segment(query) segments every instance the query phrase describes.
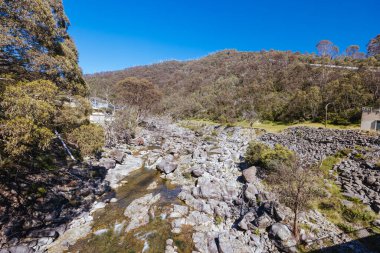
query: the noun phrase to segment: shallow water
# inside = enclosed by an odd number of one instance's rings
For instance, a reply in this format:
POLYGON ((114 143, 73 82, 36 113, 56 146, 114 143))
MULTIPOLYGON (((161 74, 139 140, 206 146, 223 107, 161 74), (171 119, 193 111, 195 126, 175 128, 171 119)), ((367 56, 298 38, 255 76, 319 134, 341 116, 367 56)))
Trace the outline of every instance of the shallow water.
POLYGON ((164 252, 166 244, 166 240, 170 238, 174 240, 174 244, 178 247, 178 252, 191 252, 192 247, 191 242, 192 229, 184 227, 182 234, 176 235, 171 233, 170 220, 165 217, 169 215, 169 209, 172 203, 181 204, 177 197, 181 189, 167 181, 160 178, 160 174, 155 170, 150 170, 142 168, 133 172, 124 179, 129 182, 118 188, 116 194, 117 202, 108 204, 104 209, 97 211, 94 215, 94 223, 92 232, 102 229, 108 229, 108 232, 97 236, 92 233, 84 238, 78 241, 75 245, 70 247, 68 252, 83 252, 96 253, 111 252, 115 253, 120 252, 164 252), (161 197, 158 203, 156 203, 155 217, 150 220, 149 224, 126 233, 125 230, 126 224, 119 235, 114 231, 115 223, 119 224, 124 221, 128 225, 128 218, 124 216, 124 210, 132 201, 149 193, 157 194, 160 193, 161 197), (147 188, 154 180, 158 186, 152 190, 147 190, 147 188))

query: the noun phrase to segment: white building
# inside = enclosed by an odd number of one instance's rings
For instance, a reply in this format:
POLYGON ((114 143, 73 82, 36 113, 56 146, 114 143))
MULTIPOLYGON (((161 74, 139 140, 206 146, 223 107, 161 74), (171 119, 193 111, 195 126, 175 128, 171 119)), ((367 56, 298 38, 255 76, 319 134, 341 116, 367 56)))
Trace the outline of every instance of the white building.
POLYGON ((109 122, 113 120, 113 113, 114 115, 115 108, 112 104, 103 99, 94 97, 90 99, 93 111, 91 115, 90 116, 90 122, 104 126, 107 122, 109 122))
POLYGON ((364 130, 371 130, 380 131, 380 109, 375 109, 367 107, 366 107, 362 110, 361 129, 364 130))

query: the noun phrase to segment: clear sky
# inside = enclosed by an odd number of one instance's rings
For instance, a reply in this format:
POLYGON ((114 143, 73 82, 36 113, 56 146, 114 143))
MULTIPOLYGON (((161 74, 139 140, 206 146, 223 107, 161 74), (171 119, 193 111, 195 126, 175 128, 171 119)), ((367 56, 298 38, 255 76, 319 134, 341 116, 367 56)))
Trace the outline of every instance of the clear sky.
POLYGON ((358 44, 363 52, 368 41, 380 33, 380 0, 260 0, 150 0, 63 0, 66 12, 71 22, 70 33, 76 42, 80 55, 80 64, 85 73, 123 69, 127 67, 154 63, 166 60, 184 60, 198 58, 222 49, 235 49, 245 51, 258 51, 262 49, 290 50, 304 52, 314 52, 316 43, 323 39, 328 39, 335 43, 343 51, 349 44, 358 44))

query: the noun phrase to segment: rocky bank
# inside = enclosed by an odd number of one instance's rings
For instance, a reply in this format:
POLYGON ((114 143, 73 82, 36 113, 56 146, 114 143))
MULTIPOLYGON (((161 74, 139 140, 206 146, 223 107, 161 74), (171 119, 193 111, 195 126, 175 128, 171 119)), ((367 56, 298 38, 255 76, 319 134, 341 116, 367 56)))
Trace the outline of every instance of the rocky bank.
MULTIPOLYGON (((174 237, 183 233, 185 228, 191 228, 192 252, 218 253, 237 252, 290 252, 297 251, 296 242, 291 233, 291 225, 292 214, 289 209, 281 205, 276 196, 267 190, 257 172, 261 168, 249 167, 244 163, 244 156, 249 140, 256 139, 271 145, 278 143, 288 147, 306 160, 317 162, 342 150, 350 149, 347 158, 335 167, 337 184, 341 185, 345 193, 357 197, 378 213, 380 177, 379 170, 376 164, 378 160, 380 144, 378 136, 372 136, 354 131, 343 131, 298 127, 289 129, 280 134, 271 134, 257 135, 255 129, 199 124, 189 126, 189 121, 176 124, 166 120, 153 118, 146 121, 139 134, 139 143, 144 145, 121 146, 116 150, 108 150, 99 161, 92 164, 92 168, 103 168, 106 173, 101 184, 108 188, 117 189, 124 184, 128 184, 128 174, 142 166, 151 170, 158 170, 163 178, 178 186, 180 191, 177 197, 183 202, 168 203, 168 208, 160 209, 159 206, 164 196, 154 192, 158 182, 152 180, 146 188, 146 194, 131 200, 124 211, 124 222, 114 220, 111 227, 97 230, 93 228, 93 213, 111 203, 120 201, 111 194, 106 194, 100 197, 85 210, 70 223, 63 223, 64 228, 45 234, 31 244, 19 244, 25 240, 14 243, 20 247, 29 247, 28 250, 56 252, 62 252, 82 238, 92 233, 99 238, 110 231, 122 239, 122 235, 148 225, 155 217, 160 217, 170 223, 170 234, 165 240, 165 253, 182 252, 174 237)), ((300 223, 312 229, 308 230, 301 229, 301 242, 319 247, 324 245, 322 238, 331 238, 334 244, 347 243, 353 239, 344 233, 315 209, 301 214, 300 223)), ((134 239, 144 241, 143 252, 148 252, 155 246, 149 244, 149 233, 145 234, 135 233, 134 239)), ((370 252, 356 240, 348 245, 356 252, 370 252)), ((30 252, 9 248, 0 252, 30 252)))

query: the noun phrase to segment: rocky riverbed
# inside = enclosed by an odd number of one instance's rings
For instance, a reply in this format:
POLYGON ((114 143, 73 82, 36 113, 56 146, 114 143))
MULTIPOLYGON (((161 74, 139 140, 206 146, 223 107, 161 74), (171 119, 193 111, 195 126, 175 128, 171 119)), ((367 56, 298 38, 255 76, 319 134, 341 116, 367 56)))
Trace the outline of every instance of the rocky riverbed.
MULTIPOLYGON (((378 197, 379 175, 375 164, 378 156, 379 142, 378 136, 363 135, 355 131, 341 131, 307 128, 292 128, 281 134, 271 134, 257 135, 255 129, 200 124, 189 126, 184 122, 177 124, 160 119, 151 119, 146 121, 139 134, 139 145, 144 139, 144 145, 121 146, 116 149, 105 152, 102 159, 92 165, 106 169, 105 181, 113 190, 97 199, 87 211, 83 212, 50 240, 31 248, 39 252, 106 252, 112 250, 112 252, 220 252, 268 252, 297 251, 296 242, 291 233, 291 225, 292 214, 289 209, 281 205, 275 195, 268 191, 257 174, 258 168, 245 166, 243 157, 250 139, 256 139, 271 145, 278 143, 288 147, 305 159, 317 162, 341 150, 349 148, 357 150, 357 146, 370 148, 359 151, 370 158, 360 160, 354 151, 350 151, 350 156, 335 167, 337 172, 336 181, 342 185, 347 194, 358 194, 365 197, 361 199, 375 210, 378 197), (346 172, 351 170, 358 171, 352 174, 346 172)), ((325 243, 318 239, 328 237, 333 244, 345 243, 353 240, 315 210, 301 214, 300 223, 311 230, 301 229, 301 241, 321 248, 325 243)), ((347 247, 355 249, 355 252, 372 252, 359 242, 353 241, 347 247)), ((27 252, 12 250, 0 252, 27 252)))

